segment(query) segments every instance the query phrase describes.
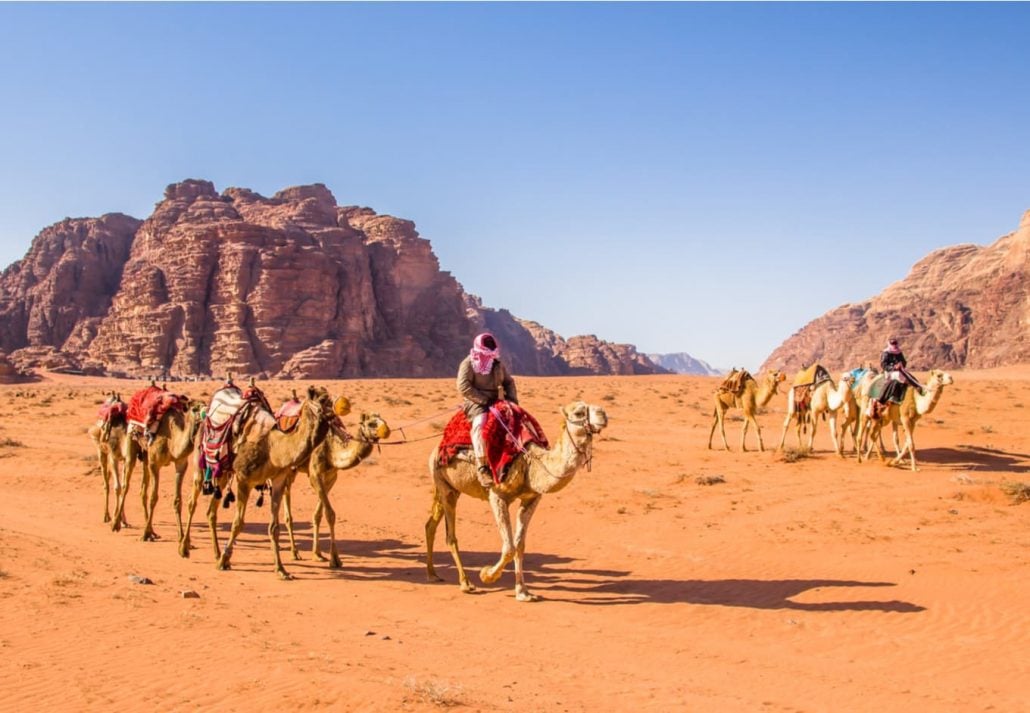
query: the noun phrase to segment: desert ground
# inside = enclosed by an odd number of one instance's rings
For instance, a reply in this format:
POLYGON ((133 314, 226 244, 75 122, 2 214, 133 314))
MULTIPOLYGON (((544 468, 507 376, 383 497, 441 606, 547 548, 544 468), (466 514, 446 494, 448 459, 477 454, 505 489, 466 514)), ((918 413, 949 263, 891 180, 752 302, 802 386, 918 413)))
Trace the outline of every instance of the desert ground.
MULTIPOLYGON (((515 601, 511 566, 496 585, 480 585, 478 569, 497 560, 500 540, 486 502, 463 497, 458 503, 458 539, 478 592, 462 594, 440 527, 435 559, 444 584, 426 582, 424 528, 431 496, 426 460, 458 399, 451 379, 339 381, 319 384, 352 400, 351 429, 361 411, 378 411, 395 430, 388 443, 357 468, 342 472, 333 492, 343 569, 333 570, 310 555, 314 495, 303 477, 294 486, 294 507, 302 559, 294 562, 281 535, 290 582, 275 577, 267 535, 268 507, 251 507, 230 571, 216 571, 203 516, 194 523, 190 559, 178 555, 171 467, 163 470, 155 520, 158 542, 141 542, 140 468, 136 468, 126 509, 130 527, 116 533, 103 522, 103 491, 93 447, 86 434, 106 390, 116 387, 126 399, 146 383, 51 375, 36 383, 0 386, 0 538, 0 709, 113 710, 388 710, 669 711, 1027 711, 1030 635, 1030 505, 1010 499, 1011 483, 1030 483, 1030 366, 954 374, 954 383, 915 433, 920 471, 835 456, 825 424, 819 424, 815 453, 800 458, 774 453, 787 403, 782 393, 759 416, 767 451, 739 453, 740 411, 726 424, 732 452, 706 449, 717 378, 679 376, 520 378, 520 400, 556 440, 562 404, 579 399, 605 407, 611 422, 595 443, 594 461, 564 491, 545 497, 528 532, 527 582, 540 602, 515 601)), ((304 382, 262 383, 275 405, 304 382)), ((207 400, 215 383, 176 383, 171 388, 207 400)), ((220 509, 220 537, 227 537, 231 512, 220 509)))

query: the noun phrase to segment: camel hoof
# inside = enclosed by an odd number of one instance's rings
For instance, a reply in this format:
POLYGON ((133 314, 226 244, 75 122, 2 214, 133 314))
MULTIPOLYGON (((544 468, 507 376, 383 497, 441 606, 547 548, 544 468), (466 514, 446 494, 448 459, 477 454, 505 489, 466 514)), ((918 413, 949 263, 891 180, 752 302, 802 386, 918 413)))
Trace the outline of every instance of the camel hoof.
POLYGON ((481 568, 479 575, 482 583, 487 584, 491 584, 497 581, 500 577, 500 573, 495 575, 491 575, 491 568, 487 566, 481 568))
POLYGON ((107 523, 111 521, 111 518, 109 514, 105 514, 103 521, 105 523, 107 523))
POLYGON ((314 555, 316 559, 323 562, 327 561, 327 557, 320 552, 315 552, 314 555))
POLYGON ((284 581, 289 581, 293 579, 293 576, 287 572, 283 569, 279 569, 277 573, 280 579, 284 581))
POLYGON ((517 592, 515 597, 517 601, 524 602, 535 602, 540 601, 540 597, 536 595, 532 594, 525 590, 517 592))
POLYGON ((190 556, 189 547, 188 545, 180 545, 179 549, 179 553, 180 557, 184 558, 189 559, 190 556))
POLYGON ((231 562, 220 559, 216 565, 216 568, 221 571, 226 571, 231 570, 231 562))
POLYGON ((460 584, 461 591, 468 594, 474 593, 477 591, 475 586, 469 581, 465 581, 460 584))
POLYGON ((445 580, 439 576, 434 572, 431 572, 427 574, 427 581, 430 583, 443 583, 445 580))
POLYGON ((342 569, 342 563, 341 558, 337 557, 331 559, 329 563, 329 569, 336 570, 342 569))

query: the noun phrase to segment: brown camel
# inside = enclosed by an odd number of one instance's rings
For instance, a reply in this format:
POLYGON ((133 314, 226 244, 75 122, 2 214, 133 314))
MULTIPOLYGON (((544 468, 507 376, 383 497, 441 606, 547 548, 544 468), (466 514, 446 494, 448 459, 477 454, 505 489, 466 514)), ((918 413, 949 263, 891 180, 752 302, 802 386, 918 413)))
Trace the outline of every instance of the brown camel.
POLYGON ((502 539, 502 552, 496 565, 481 568, 480 579, 487 584, 497 581, 508 563, 515 561, 515 592, 517 601, 535 601, 537 597, 529 593, 524 581, 523 559, 529 523, 543 495, 560 491, 569 484, 578 470, 585 465, 589 468, 592 459, 593 437, 607 425, 607 416, 603 408, 578 401, 562 408, 563 424, 558 442, 548 450, 533 444, 511 464, 505 481, 487 490, 479 483, 475 464, 467 452, 459 455, 446 465, 439 464, 438 449, 434 449, 429 459, 429 468, 434 484, 434 496, 430 516, 426 523, 427 575, 431 582, 443 581, 437 576, 433 562, 433 550, 436 530, 441 519, 445 519, 446 539, 458 572, 460 588, 466 593, 475 590, 461 562, 456 534, 456 503, 462 493, 489 502, 502 539), (509 507, 517 500, 516 531, 512 537, 509 507))
POLYGON ((890 422, 896 434, 899 428, 905 432, 905 442, 889 465, 898 465, 907 453, 910 458, 910 467, 912 471, 918 470, 914 450, 914 431, 919 420, 934 410, 943 394, 945 387, 954 383, 953 378, 945 372, 934 369, 930 372, 922 395, 915 387, 909 386, 900 404, 891 403, 881 410, 878 418, 872 420, 868 415, 868 393, 862 406, 859 430, 859 461, 865 456, 868 460, 869 451, 875 445, 880 462, 884 461, 883 449, 879 439, 883 426, 890 422))
POLYGON ((717 425, 720 431, 725 450, 730 450, 727 442, 724 424, 725 412, 732 408, 740 408, 745 413, 741 436, 741 450, 746 451, 746 435, 749 423, 753 423, 757 434, 760 452, 764 450, 760 427, 755 417, 758 408, 764 407, 778 392, 779 384, 787 378, 781 371, 771 370, 763 377, 761 385, 749 374, 745 377, 742 390, 738 393, 720 390, 714 394, 714 418, 709 437, 708 448, 711 449, 712 438, 717 425))
MULTIPOLYGON (((270 485, 270 505, 271 513, 268 531, 273 553, 276 572, 281 579, 292 579, 282 564, 278 539, 280 506, 287 481, 294 470, 307 462, 313 452, 324 439, 331 428, 339 428, 336 414, 332 410, 332 402, 326 390, 309 387, 306 400, 302 401, 298 425, 287 433, 276 428, 255 441, 239 439, 236 443, 232 470, 222 471, 218 481, 218 490, 226 490, 231 476, 235 477, 237 489, 236 498, 236 510, 228 541, 223 551, 219 547, 217 533, 217 511, 219 499, 211 497, 207 513, 210 532, 218 569, 227 570, 231 568, 231 557, 235 543, 242 529, 246 508, 251 491, 259 486, 270 485)), ((189 558, 191 524, 204 477, 197 469, 194 476, 193 489, 189 502, 187 522, 179 545, 179 554, 189 558)))
POLYGON ((788 393, 787 413, 784 423, 778 450, 783 449, 789 424, 794 420, 798 446, 802 448, 802 433, 810 426, 807 450, 812 452, 819 415, 828 418, 831 437, 836 454, 843 457, 840 443, 837 436, 837 413, 843 406, 851 393, 853 378, 849 373, 844 373, 834 390, 832 380, 823 381, 811 391, 807 404, 799 404, 796 399, 796 388, 791 388, 788 393))
MULTIPOLYGON (((87 432, 96 449, 101 475, 103 479, 105 498, 104 523, 111 522, 110 505, 110 494, 112 477, 115 485, 115 500, 116 504, 120 490, 121 474, 124 470, 124 442, 127 437, 127 427, 123 413, 105 425, 101 420, 90 427, 87 432)), ((121 398, 112 392, 106 404, 119 403, 121 398)), ((122 513, 122 525, 128 525, 123 511, 122 513)))
POLYGON ((293 559, 300 559, 294 536, 291 503, 292 486, 298 471, 306 471, 311 485, 319 499, 313 517, 312 552, 317 559, 326 561, 320 549, 320 527, 324 512, 329 527, 330 545, 329 567, 336 570, 342 566, 338 552, 335 531, 336 514, 328 496, 336 482, 339 471, 355 467, 371 453, 380 440, 389 437, 391 431, 385 420, 377 413, 363 414, 360 418, 357 435, 353 437, 334 428, 311 455, 308 463, 294 471, 289 477, 284 495, 285 505, 285 518, 293 559))
POLYGON ((144 531, 141 537, 142 541, 152 541, 158 538, 153 529, 153 518, 158 497, 160 472, 163 467, 173 463, 176 472, 174 505, 178 530, 181 538, 182 529, 181 508, 181 486, 194 446, 197 433, 203 419, 203 403, 188 400, 184 411, 173 407, 163 415, 151 442, 144 452, 135 437, 128 436, 123 440, 124 479, 116 510, 116 517, 112 525, 113 532, 121 529, 117 515, 124 517, 124 501, 133 469, 137 460, 142 462, 141 498, 145 519, 144 531))

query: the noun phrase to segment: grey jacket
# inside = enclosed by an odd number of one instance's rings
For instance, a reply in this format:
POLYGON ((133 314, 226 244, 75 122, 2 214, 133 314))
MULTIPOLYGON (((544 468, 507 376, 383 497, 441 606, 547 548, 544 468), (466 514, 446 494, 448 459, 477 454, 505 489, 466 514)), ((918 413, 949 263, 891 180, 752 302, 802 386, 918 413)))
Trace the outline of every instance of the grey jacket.
POLYGON ((473 368, 470 357, 466 357, 460 364, 457 377, 457 389, 464 398, 463 410, 470 421, 487 411, 489 406, 500 398, 517 403, 517 393, 514 381, 500 360, 494 360, 490 373, 485 375, 476 373, 473 368))

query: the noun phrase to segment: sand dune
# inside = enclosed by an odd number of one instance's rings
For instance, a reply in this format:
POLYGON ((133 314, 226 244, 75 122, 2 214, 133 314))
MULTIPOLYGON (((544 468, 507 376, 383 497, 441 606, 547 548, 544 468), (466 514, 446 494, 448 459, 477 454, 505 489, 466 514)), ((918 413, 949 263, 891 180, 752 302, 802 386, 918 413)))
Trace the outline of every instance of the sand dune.
MULTIPOLYGON (((333 492, 344 569, 333 571, 309 555, 314 497, 299 479, 293 500, 303 560, 284 560, 295 581, 277 580, 266 535, 269 509, 252 506, 230 572, 216 572, 204 522, 195 523, 191 559, 177 556, 171 469, 163 473, 155 525, 160 541, 142 543, 138 469, 126 508, 131 527, 115 534, 102 521, 104 494, 87 434, 104 389, 114 385, 126 396, 143 384, 65 377, 1 388, 0 627, 0 708, 273 710, 427 710, 460 705, 472 710, 1027 711, 1025 654, 1030 648, 1030 505, 1012 505, 1000 486, 1009 481, 1030 482, 1030 367, 955 374, 955 383, 916 433, 920 472, 835 457, 822 424, 813 456, 790 463, 775 454, 706 450, 715 378, 666 376, 520 379, 520 400, 556 436, 559 405, 578 398, 604 405, 611 421, 596 447, 594 464, 563 492, 544 499, 528 537, 527 582, 544 601, 528 605, 514 601, 512 571, 474 595, 462 594, 440 531, 436 564, 447 584, 425 583, 423 527, 431 498, 425 460, 456 398, 451 380, 346 381, 327 384, 362 410, 377 410, 412 443, 386 446, 357 469, 343 473, 333 492), (701 486, 697 477, 719 475, 726 482, 701 486), (152 579, 151 586, 132 583, 133 574, 152 579)), ((462 498, 458 507, 458 537, 470 571, 494 561, 500 544, 486 504, 462 498)), ((777 442, 786 399, 778 396, 759 418, 767 444, 777 442)), ((276 402, 297 385, 280 381, 265 389, 276 402)), ((214 384, 183 384, 187 394, 206 399, 214 384)), ((728 422, 729 441, 735 448, 741 423, 728 422)))

